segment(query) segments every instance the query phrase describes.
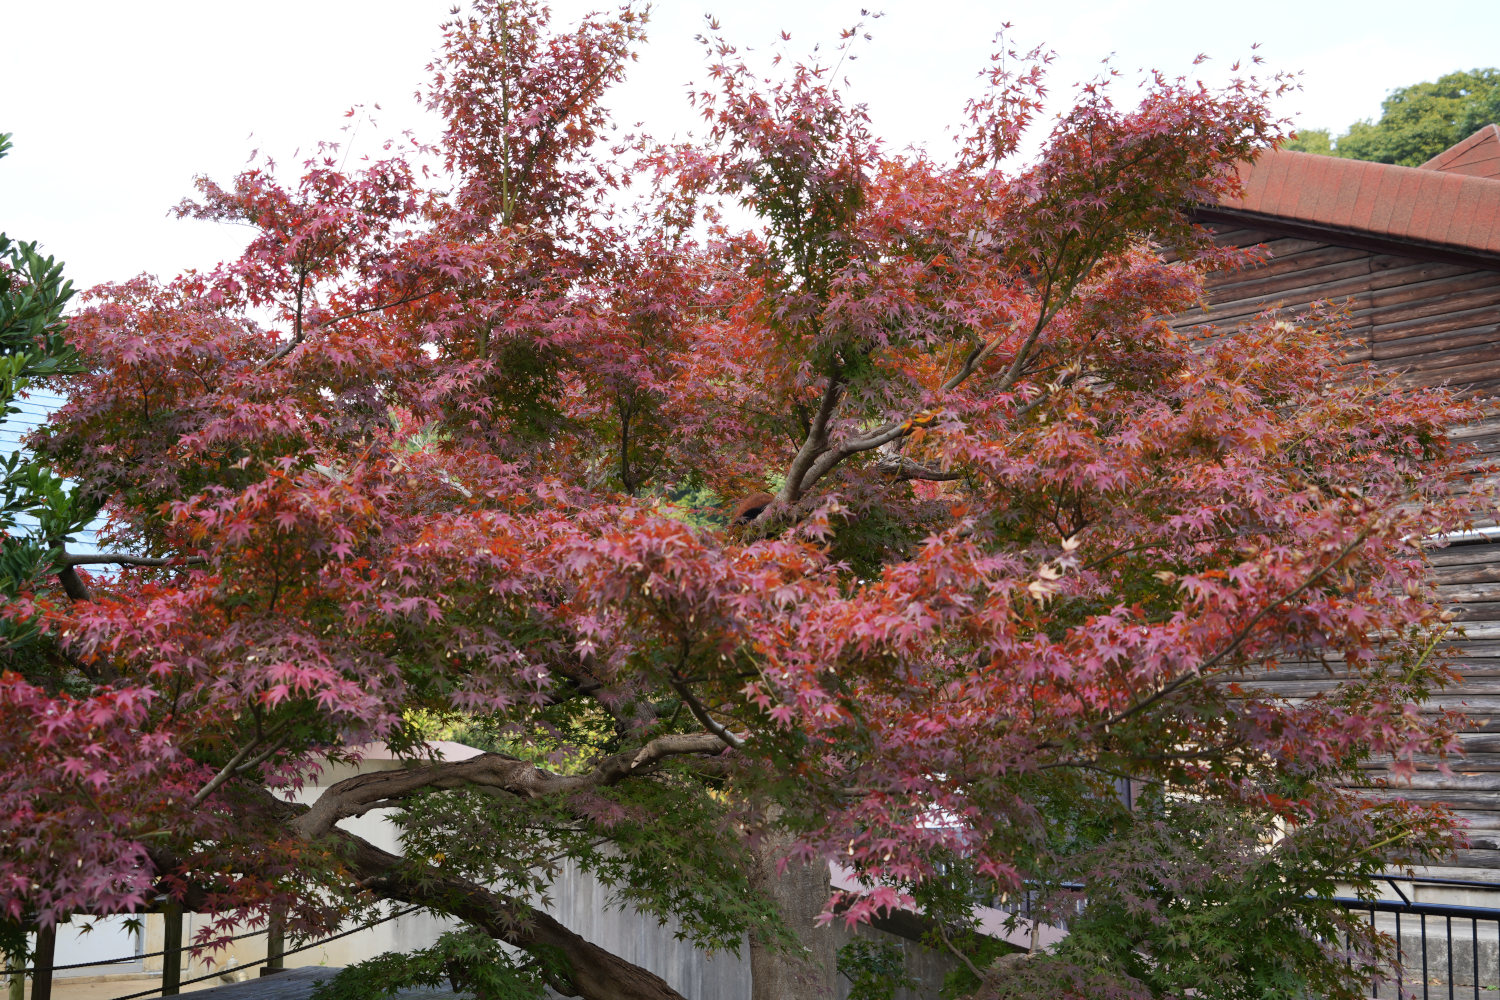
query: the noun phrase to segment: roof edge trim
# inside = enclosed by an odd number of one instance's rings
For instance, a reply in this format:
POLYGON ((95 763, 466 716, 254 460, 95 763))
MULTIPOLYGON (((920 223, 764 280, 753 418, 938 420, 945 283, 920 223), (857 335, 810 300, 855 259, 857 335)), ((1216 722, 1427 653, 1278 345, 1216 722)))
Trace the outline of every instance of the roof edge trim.
POLYGON ((1447 244, 1386 236, 1366 230, 1335 227, 1288 217, 1214 205, 1198 205, 1190 213, 1194 221, 1202 223, 1239 223, 1248 228, 1255 228, 1290 236, 1314 239, 1336 245, 1500 271, 1500 254, 1479 250, 1459 244, 1447 244))

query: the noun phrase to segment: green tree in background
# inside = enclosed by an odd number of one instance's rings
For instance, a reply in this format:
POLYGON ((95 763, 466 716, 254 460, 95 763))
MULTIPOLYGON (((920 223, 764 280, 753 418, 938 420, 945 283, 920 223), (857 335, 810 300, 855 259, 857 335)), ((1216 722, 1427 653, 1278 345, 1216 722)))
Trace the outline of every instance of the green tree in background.
MULTIPOLYGON (((82 509, 63 480, 40 461, 21 452, 0 455, 0 606, 0 669, 34 644, 38 631, 32 610, 41 581, 72 570, 64 564, 62 542, 90 521, 93 512, 82 509)), ((0 425, 20 411, 17 402, 26 390, 49 378, 81 371, 76 352, 64 339, 63 309, 73 293, 71 283, 62 277, 62 265, 37 253, 36 243, 19 243, 0 232, 0 425)), ((10 150, 10 136, 0 132, 0 159, 10 150)))
POLYGON ((1327 130, 1304 130, 1284 148, 1305 152, 1410 166, 1420 165, 1490 123, 1500 121, 1500 67, 1448 73, 1434 82, 1423 82, 1395 90, 1382 104, 1382 117, 1376 122, 1365 121, 1353 123, 1345 134, 1335 137, 1327 130))

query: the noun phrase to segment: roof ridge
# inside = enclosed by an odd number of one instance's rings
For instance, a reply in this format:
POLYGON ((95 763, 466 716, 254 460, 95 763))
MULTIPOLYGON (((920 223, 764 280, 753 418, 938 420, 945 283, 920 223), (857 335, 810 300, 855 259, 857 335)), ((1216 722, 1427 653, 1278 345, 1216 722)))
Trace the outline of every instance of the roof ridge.
POLYGON ((1469 136, 1421 164, 1418 169, 1445 171, 1451 169, 1450 165, 1477 146, 1492 142, 1500 153, 1500 125, 1492 123, 1481 127, 1469 136))

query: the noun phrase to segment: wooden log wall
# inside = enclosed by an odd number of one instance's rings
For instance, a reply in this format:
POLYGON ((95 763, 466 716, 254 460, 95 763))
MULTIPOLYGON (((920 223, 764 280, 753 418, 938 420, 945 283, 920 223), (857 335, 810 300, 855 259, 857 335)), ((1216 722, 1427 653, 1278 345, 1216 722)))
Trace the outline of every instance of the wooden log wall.
MULTIPOLYGON (((1346 357, 1408 386, 1447 385, 1483 401, 1488 415, 1474 424, 1453 429, 1452 435, 1476 446, 1476 466, 1500 462, 1500 271, 1493 262, 1466 262, 1450 253, 1426 260, 1419 249, 1400 254, 1264 229, 1217 223, 1216 238, 1222 245, 1264 246, 1271 256, 1261 265, 1215 276, 1207 286, 1207 307, 1173 318, 1176 329, 1196 333, 1209 326, 1227 328, 1274 308, 1295 315, 1320 300, 1348 309, 1346 357)), ((1373 783, 1389 781, 1392 792, 1417 801, 1446 803, 1467 825, 1471 846, 1432 873, 1492 880, 1500 866, 1500 539, 1475 538, 1432 550, 1431 561, 1438 593, 1458 615, 1463 634, 1452 643, 1453 662, 1462 682, 1434 696, 1427 710, 1459 708, 1469 717, 1460 739, 1467 756, 1451 763, 1452 775, 1443 775, 1432 760, 1420 761, 1418 773, 1409 781, 1389 778, 1388 760, 1371 760, 1367 768, 1373 783)), ((1293 700, 1330 689, 1340 678, 1318 664, 1288 665, 1257 680, 1258 688, 1293 700)))

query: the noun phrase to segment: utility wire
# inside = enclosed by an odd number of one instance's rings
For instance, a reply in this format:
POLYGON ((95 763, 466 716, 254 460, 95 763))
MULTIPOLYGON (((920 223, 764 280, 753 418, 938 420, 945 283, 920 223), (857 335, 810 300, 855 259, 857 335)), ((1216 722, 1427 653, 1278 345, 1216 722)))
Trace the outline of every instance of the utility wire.
MULTIPOLYGON (((323 939, 283 951, 282 956, 293 954, 315 948, 332 941, 358 933, 393 919, 408 915, 419 910, 421 906, 412 906, 405 910, 394 913, 381 919, 323 939)), ((161 993, 164 987, 158 987, 111 999, 113 1000, 136 1000, 161 993)), ((221 977, 225 974, 222 970, 179 982, 178 987, 221 977)), ((251 969, 265 964, 272 960, 269 956, 257 961, 237 966, 236 969, 251 969)))
MULTIPOLYGON (((413 906, 377 920, 325 938, 283 951, 282 955, 293 954, 314 948, 331 941, 346 937, 389 921, 416 912, 421 906, 413 906)), ((115 959, 71 964, 51 967, 53 972, 80 968, 121 964, 166 955, 164 950, 155 952, 129 956, 115 959)), ((34 976, 36 967, 6 968, 5 973, 10 976, 34 976)), ((268 934, 266 929, 236 935, 224 940, 230 942, 268 934)), ((185 985, 225 975, 222 970, 184 981, 178 985, 185 985)), ((160 987, 113 1000, 128 1000, 152 995, 161 991, 160 987)), ((246 969, 265 964, 271 960, 269 957, 235 968, 246 969)))

